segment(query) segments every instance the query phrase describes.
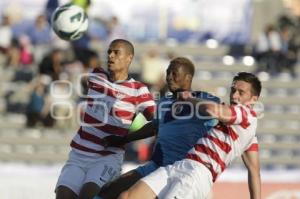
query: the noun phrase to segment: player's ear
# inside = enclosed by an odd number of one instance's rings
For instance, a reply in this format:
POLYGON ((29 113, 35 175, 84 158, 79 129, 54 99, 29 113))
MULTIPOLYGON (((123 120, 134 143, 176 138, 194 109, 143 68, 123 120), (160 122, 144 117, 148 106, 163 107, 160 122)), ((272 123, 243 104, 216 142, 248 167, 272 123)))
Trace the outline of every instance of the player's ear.
POLYGON ((186 74, 186 78, 185 76, 186 80, 191 81, 192 81, 193 76, 190 74, 186 74))
POLYGON ((133 55, 131 54, 129 54, 127 59, 129 63, 131 63, 133 59, 133 55))
POLYGON ((251 98, 250 103, 251 104, 253 104, 258 101, 258 96, 253 95, 251 98))
POLYGON ((252 96, 252 100, 255 102, 256 101, 258 101, 258 96, 252 96))

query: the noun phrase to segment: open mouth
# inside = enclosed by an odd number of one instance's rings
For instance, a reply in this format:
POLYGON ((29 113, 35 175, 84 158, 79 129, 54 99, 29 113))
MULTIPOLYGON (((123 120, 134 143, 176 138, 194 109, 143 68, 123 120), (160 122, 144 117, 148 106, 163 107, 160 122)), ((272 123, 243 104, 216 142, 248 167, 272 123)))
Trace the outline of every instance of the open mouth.
POLYGON ((171 81, 167 81, 167 83, 169 86, 173 85, 173 82, 171 81))
POLYGON ((174 83, 169 82, 168 85, 169 90, 171 91, 175 91, 177 88, 174 84, 174 83))
POLYGON ((171 89, 175 86, 171 83, 169 83, 167 84, 170 89, 171 89))
POLYGON ((114 62, 109 60, 107 63, 108 63, 108 65, 114 64, 114 62))
POLYGON ((230 101, 230 104, 235 105, 237 105, 239 103, 235 101, 230 101))

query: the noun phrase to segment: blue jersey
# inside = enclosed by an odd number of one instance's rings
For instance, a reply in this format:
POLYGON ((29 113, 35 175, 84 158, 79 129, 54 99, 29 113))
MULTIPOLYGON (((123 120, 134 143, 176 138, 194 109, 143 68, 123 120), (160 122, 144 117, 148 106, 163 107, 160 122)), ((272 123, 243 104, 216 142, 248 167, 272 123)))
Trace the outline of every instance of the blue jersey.
MULTIPOLYGON (((217 123, 215 119, 208 119, 204 117, 200 117, 199 113, 195 107, 187 103, 183 102, 178 102, 175 98, 171 96, 162 98, 157 105, 157 112, 155 120, 153 121, 158 127, 158 133, 151 160, 158 166, 165 166, 169 164, 172 164, 176 161, 183 159, 187 153, 194 145, 200 137, 202 137, 217 123), (171 111, 173 106, 173 112, 171 111)), ((220 99, 206 92, 202 92, 198 91, 193 93, 194 97, 205 100, 220 103, 220 99)))

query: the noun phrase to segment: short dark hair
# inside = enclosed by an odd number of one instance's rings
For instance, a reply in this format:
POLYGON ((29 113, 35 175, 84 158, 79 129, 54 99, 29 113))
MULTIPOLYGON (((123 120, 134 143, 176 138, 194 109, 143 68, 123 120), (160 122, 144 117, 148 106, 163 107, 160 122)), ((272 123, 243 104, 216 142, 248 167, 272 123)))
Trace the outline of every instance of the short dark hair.
POLYGON ((260 96, 262 85, 261 87, 261 82, 254 74, 246 72, 240 72, 233 78, 233 82, 238 81, 244 81, 251 84, 252 89, 251 90, 252 94, 259 97, 260 96))
POLYGON ((195 67, 193 63, 188 58, 182 57, 178 57, 171 60, 170 65, 176 65, 181 66, 186 73, 191 75, 193 78, 193 76, 195 72, 195 67))
POLYGON ((134 55, 134 48, 132 43, 127 40, 123 39, 117 39, 113 40, 110 44, 111 45, 118 43, 122 43, 124 46, 125 44, 125 46, 130 54, 134 55))

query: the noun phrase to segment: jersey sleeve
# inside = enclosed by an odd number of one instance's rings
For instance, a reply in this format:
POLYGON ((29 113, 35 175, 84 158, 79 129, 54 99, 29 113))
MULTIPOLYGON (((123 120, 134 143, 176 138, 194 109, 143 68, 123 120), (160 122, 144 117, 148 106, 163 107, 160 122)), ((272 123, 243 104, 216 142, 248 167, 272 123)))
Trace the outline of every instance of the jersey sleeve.
POLYGON ((251 142, 248 147, 247 146, 246 152, 252 151, 256 152, 255 151, 257 152, 259 149, 258 141, 256 136, 254 137, 253 138, 251 142))
POLYGON ((231 117, 229 121, 228 122, 229 125, 239 125, 243 127, 244 128, 248 128, 246 127, 250 126, 251 118, 256 117, 256 115, 253 110, 245 106, 241 105, 232 105, 234 106, 230 106, 231 113, 231 117))
POLYGON ((137 98, 137 111, 142 113, 148 121, 151 121, 153 119, 155 110, 155 103, 152 94, 151 94, 146 86, 144 86, 139 89, 139 94, 137 98))

